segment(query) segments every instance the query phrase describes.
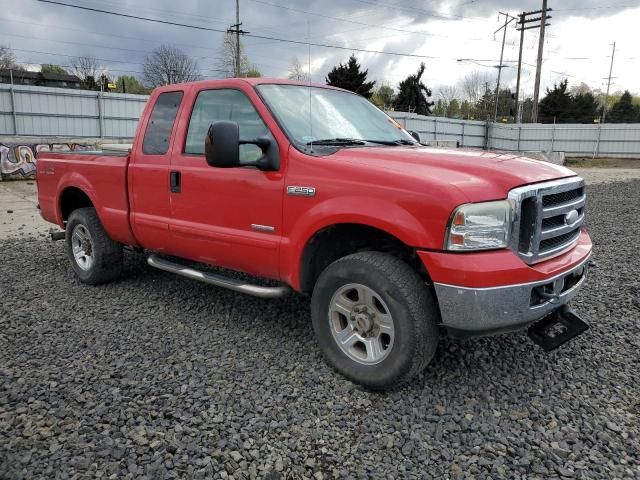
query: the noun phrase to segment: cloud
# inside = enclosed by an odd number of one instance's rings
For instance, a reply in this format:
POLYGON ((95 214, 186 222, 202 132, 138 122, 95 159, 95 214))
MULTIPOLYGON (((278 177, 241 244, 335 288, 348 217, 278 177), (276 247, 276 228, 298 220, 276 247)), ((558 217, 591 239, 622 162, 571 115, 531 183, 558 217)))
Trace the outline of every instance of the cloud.
MULTIPOLYGON (((258 38, 243 37, 250 59, 265 76, 286 76, 291 58, 296 55, 305 66, 311 53, 313 80, 323 82, 328 70, 354 52, 373 79, 394 85, 417 69, 422 60, 427 64, 426 81, 433 86, 453 83, 471 70, 480 69, 495 77, 500 50, 500 37, 494 39, 493 33, 500 25, 497 20, 497 11, 537 10, 540 6, 540 0, 450 0, 435 4, 389 0, 302 0, 295 2, 280 0, 241 0, 241 27, 255 35, 342 46, 351 49, 343 50, 293 44, 258 38), (425 59, 358 52, 355 48, 422 55, 437 58, 425 59), (458 58, 488 60, 480 63, 456 62, 458 58)), ((70 55, 93 55, 116 75, 128 72, 138 76, 146 55, 160 44, 174 44, 197 60, 206 77, 214 77, 223 34, 134 20, 32 1, 0 0, 5 16, 0 21, 0 44, 10 44, 22 62, 70 64, 70 55)), ((603 5, 596 0, 551 2, 555 8, 545 47, 543 86, 550 85, 566 73, 571 83, 584 81, 598 88, 608 70, 607 59, 611 41, 618 39, 621 56, 616 68, 616 88, 633 88, 636 84, 637 60, 633 60, 635 44, 633 19, 638 17, 640 7, 596 8, 603 5), (589 61, 567 59, 587 56, 589 61)), ((102 4, 86 3, 98 8, 224 30, 235 21, 235 0, 185 0, 180 4, 167 0, 115 0, 102 4)), ((525 63, 534 64, 537 46, 536 31, 528 31, 525 40, 525 63)), ((510 27, 505 52, 505 60, 517 59, 518 34, 510 27)), ((532 89, 532 68, 525 64, 523 75, 523 88, 532 89)), ((504 84, 514 84, 515 68, 503 69, 504 84)))

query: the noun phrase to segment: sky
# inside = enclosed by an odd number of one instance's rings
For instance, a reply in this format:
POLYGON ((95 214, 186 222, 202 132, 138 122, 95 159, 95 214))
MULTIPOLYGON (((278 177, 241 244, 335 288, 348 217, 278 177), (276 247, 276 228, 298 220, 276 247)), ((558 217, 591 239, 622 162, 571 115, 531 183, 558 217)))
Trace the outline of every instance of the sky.
MULTIPOLYGON (((503 32, 494 33, 505 22, 499 11, 512 14, 540 9, 542 0, 450 0, 446 1, 412 0, 239 0, 243 29, 252 35, 301 42, 297 43, 245 36, 243 42, 249 59, 265 77, 286 77, 293 57, 310 69, 313 81, 324 83, 327 72, 337 63, 346 61, 353 51, 371 79, 396 87, 403 78, 417 70, 421 61, 426 63, 425 83, 437 94, 443 87, 457 84, 461 78, 473 71, 482 72, 492 83, 496 81, 503 32), (403 54, 395 55, 351 50, 358 49, 403 54), (342 47, 309 46, 306 42, 342 47)), ((176 45, 197 61, 205 78, 216 78, 223 33, 161 24, 82 10, 33 0, 0 0, 0 45, 10 46, 21 64, 52 63, 69 66, 74 56, 94 56, 113 75, 130 74, 140 77, 145 57, 160 44, 176 45)), ((584 82, 596 89, 605 90, 614 40, 616 45, 611 92, 627 90, 640 94, 640 55, 637 51, 640 0, 548 0, 552 18, 545 37, 541 91, 567 77, 571 86, 584 82)), ((235 21, 235 0, 59 0, 65 3, 225 31, 235 21)), ((538 30, 527 30, 525 34, 522 77, 523 96, 532 95, 538 42, 538 30)), ((501 84, 515 88, 519 35, 512 21, 507 31, 501 84)))

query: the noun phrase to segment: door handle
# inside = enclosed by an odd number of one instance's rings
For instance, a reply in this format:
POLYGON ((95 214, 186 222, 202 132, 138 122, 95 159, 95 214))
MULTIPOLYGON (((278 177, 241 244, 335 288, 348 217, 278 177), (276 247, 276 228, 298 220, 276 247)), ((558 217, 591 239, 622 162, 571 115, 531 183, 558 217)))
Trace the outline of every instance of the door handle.
POLYGON ((178 171, 171 171, 170 174, 170 191, 173 193, 180 193, 181 191, 181 173, 178 171))

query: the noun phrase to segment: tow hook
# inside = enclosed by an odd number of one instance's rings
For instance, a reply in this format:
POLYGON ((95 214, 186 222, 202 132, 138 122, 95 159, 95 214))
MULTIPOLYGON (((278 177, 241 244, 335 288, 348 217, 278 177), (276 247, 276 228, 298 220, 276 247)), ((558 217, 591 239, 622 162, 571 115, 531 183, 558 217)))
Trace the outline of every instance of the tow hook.
POLYGON ((532 341, 541 347, 544 351, 548 352, 556 349, 570 340, 586 331, 590 326, 566 305, 564 305, 533 325, 528 330, 528 335, 532 341))

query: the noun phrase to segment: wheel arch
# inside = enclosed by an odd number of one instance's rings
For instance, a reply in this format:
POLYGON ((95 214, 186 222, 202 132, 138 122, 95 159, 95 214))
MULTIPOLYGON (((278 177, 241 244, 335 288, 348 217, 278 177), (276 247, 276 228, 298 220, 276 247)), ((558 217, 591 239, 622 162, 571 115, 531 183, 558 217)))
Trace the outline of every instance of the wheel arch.
POLYGON ((385 229, 365 223, 349 222, 327 225, 317 230, 307 239, 299 257, 298 272, 299 290, 303 293, 310 294, 318 277, 327 266, 338 259, 353 253, 365 251, 377 251, 391 254, 403 260, 419 273, 425 281, 430 282, 429 274, 417 254, 416 249, 385 229))
POLYGON ((60 193, 58 202, 59 216, 63 224, 67 221, 72 212, 80 208, 95 208, 95 204, 89 195, 83 189, 76 186, 67 186, 60 193))

